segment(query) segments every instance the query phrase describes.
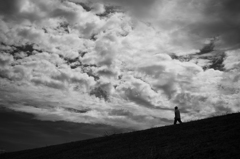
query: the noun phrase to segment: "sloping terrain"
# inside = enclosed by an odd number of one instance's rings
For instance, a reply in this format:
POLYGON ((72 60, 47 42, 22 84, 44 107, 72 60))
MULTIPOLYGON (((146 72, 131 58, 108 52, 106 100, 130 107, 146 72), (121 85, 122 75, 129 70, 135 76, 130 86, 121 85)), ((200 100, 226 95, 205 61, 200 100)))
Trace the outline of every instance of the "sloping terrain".
POLYGON ((197 158, 201 159, 212 158, 222 159, 231 158, 240 158, 240 113, 239 113, 222 116, 184 123, 180 125, 169 126, 122 134, 120 134, 88 140, 41 148, 16 152, 1 154, 0 159, 161 159, 165 158, 169 159, 174 158, 180 158, 185 159, 192 158, 196 159, 197 158))

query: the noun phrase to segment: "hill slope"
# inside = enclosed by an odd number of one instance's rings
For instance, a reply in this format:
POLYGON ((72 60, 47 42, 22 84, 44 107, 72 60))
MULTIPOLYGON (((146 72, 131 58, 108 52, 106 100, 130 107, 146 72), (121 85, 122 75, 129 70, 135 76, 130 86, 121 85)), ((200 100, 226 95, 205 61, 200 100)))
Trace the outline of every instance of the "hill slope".
POLYGON ((88 140, 41 148, 17 152, 7 153, 0 155, 0 159, 79 159, 160 159, 165 158, 169 159, 174 158, 182 158, 186 159, 191 158, 218 158, 216 159, 224 158, 240 158, 239 149, 240 151, 240 113, 236 113, 218 117, 210 118, 202 120, 185 123, 180 125, 168 126, 146 130, 122 134, 88 140))

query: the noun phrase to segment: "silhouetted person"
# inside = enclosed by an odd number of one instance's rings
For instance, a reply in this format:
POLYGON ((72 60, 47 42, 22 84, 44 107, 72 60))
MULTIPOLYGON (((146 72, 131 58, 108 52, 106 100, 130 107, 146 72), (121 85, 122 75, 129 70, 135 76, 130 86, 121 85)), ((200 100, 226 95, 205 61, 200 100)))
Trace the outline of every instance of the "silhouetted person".
POLYGON ((181 119, 180 112, 177 106, 175 108, 175 112, 174 125, 178 122, 177 121, 181 124, 182 123, 181 119))

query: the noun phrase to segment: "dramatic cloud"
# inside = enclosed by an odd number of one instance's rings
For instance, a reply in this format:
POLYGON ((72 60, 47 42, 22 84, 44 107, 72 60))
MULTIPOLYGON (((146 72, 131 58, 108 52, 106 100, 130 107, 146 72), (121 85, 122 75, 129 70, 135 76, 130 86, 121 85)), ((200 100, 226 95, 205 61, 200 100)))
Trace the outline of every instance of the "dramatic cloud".
POLYGON ((104 0, 98 1, 90 0, 0 0, 0 105, 12 110, 34 114, 38 120, 57 121, 66 121, 91 124, 104 124, 121 128, 141 129, 170 124, 173 117, 172 109, 178 104, 182 112, 183 121, 207 117, 212 115, 239 111, 240 105, 239 43, 240 39, 239 2, 234 0, 213 1, 181 0, 174 1, 160 0, 118 0, 104 0))

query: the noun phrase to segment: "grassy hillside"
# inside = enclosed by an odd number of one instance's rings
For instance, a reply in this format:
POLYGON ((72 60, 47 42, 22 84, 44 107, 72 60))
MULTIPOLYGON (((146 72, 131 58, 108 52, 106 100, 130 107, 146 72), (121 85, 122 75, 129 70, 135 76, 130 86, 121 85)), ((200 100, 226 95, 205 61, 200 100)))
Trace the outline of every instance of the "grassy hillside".
POLYGON ((179 125, 175 125, 128 133, 99 138, 88 140, 41 148, 17 152, 7 153, 0 155, 0 159, 161 159, 165 158, 169 159, 174 158, 188 159, 189 158, 198 159, 214 158, 218 159, 235 158, 240 158, 240 113, 236 113, 218 117, 210 118, 202 120, 185 123, 179 125))

